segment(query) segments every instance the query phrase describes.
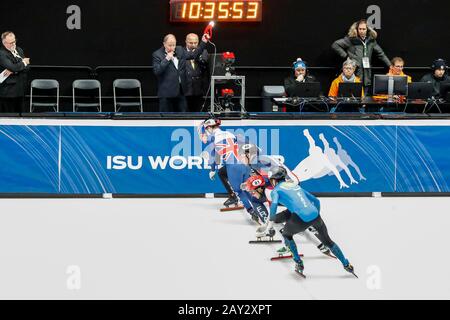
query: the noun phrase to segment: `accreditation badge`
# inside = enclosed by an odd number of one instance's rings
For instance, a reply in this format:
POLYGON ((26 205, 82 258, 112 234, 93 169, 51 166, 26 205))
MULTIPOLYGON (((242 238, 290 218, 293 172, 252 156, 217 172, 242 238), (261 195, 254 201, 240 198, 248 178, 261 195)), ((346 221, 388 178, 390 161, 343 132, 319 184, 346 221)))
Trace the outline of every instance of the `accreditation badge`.
POLYGON ((363 57, 362 59, 363 67, 364 69, 368 69, 372 66, 370 66, 370 61, 368 57, 363 57))

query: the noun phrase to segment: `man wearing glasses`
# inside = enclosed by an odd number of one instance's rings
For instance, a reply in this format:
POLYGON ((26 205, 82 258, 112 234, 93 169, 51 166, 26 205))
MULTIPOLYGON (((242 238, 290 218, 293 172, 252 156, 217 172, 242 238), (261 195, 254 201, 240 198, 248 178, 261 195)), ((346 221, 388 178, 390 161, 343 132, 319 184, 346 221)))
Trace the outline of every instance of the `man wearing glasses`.
MULTIPOLYGON (((412 80, 411 76, 405 74, 403 71, 405 63, 403 59, 400 57, 394 57, 391 61, 391 65, 387 74, 389 76, 406 76, 407 78, 407 82, 411 84, 412 80)), ((388 95, 377 95, 372 97, 375 99, 388 99, 388 95)), ((395 99, 402 99, 405 97, 403 96, 394 96, 395 99)))
POLYGON ((21 113, 24 101, 27 78, 28 67, 30 63, 30 59, 25 57, 23 50, 16 45, 16 38, 13 32, 8 31, 1 34, 2 45, 0 49, 0 79, 4 80, 0 84, 0 112, 4 112, 21 113))
POLYGON ((401 57, 395 57, 391 60, 391 64, 389 72, 388 71, 387 75, 394 76, 407 76, 408 82, 409 83, 413 82, 411 76, 407 75, 403 72, 405 62, 404 61, 401 57))
MULTIPOLYGON (((355 61, 351 59, 348 59, 343 63, 342 72, 332 83, 329 92, 328 96, 331 97, 338 97, 339 95, 339 84, 342 83, 361 83, 361 79, 355 75, 355 73, 357 65, 355 61)), ((364 90, 362 90, 361 95, 361 97, 364 97, 364 90)))

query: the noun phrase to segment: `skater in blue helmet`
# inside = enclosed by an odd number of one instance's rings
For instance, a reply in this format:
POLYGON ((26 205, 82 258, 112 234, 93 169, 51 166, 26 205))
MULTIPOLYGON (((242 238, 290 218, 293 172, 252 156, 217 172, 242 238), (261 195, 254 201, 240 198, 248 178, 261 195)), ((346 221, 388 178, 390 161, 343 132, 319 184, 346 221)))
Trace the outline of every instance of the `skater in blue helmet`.
POLYGON ((270 229, 273 223, 286 223, 281 231, 285 243, 292 253, 295 264, 295 271, 303 276, 304 265, 298 253, 297 247, 293 237, 297 233, 304 232, 307 228, 312 226, 317 232, 316 235, 322 243, 328 247, 334 255, 342 264, 345 270, 356 276, 354 269, 337 244, 333 242, 328 233, 327 228, 320 215, 320 201, 310 193, 300 187, 299 185, 286 180, 287 171, 282 167, 273 168, 269 175, 269 180, 274 188, 271 193, 272 202, 270 208, 270 220, 266 227, 270 229), (278 214, 277 209, 280 202, 288 209, 278 214))

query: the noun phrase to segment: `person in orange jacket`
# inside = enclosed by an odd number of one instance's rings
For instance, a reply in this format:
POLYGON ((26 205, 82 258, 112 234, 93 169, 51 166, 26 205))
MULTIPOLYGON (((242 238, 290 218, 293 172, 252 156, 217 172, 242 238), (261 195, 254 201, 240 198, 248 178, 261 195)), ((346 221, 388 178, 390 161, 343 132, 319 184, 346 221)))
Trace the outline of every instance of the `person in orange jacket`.
POLYGON ((403 69, 405 64, 404 60, 400 57, 395 57, 391 60, 392 66, 391 64, 390 69, 387 75, 398 76, 407 76, 408 82, 409 83, 413 82, 411 76, 404 74, 403 69))
MULTIPOLYGON (((386 75, 391 76, 406 76, 407 78, 407 83, 411 83, 412 81, 412 77, 408 75, 406 75, 403 71, 405 63, 403 59, 400 57, 394 57, 391 61, 391 65, 389 71, 386 75)), ((372 97, 375 99, 388 99, 388 95, 377 95, 372 97)), ((405 98, 404 96, 394 96, 394 98, 399 99, 401 100, 405 98)))
MULTIPOLYGON (((342 72, 332 83, 329 92, 328 96, 331 97, 338 97, 339 95, 339 84, 342 83, 361 83, 361 79, 355 75, 356 67, 356 63, 353 59, 348 59, 343 63, 342 72)), ((364 97, 364 90, 362 90, 362 95, 360 96, 364 97)))

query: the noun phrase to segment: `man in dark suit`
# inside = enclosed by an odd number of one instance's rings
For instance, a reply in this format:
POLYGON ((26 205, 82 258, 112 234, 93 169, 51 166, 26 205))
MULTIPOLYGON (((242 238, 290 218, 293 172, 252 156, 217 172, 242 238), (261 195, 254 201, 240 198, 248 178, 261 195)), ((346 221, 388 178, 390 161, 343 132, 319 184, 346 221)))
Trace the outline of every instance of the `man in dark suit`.
POLYGON ((198 50, 194 52, 188 52, 180 46, 176 46, 176 39, 174 35, 169 34, 164 37, 163 47, 153 53, 153 71, 157 78, 158 86, 159 108, 160 112, 187 112, 187 104, 185 94, 187 90, 186 61, 197 58, 200 53, 205 49, 208 40, 207 35, 203 35, 202 42, 199 46, 198 50))
MULTIPOLYGON (((185 94, 189 111, 194 112, 200 112, 203 101, 203 97, 206 92, 206 88, 208 87, 207 69, 208 63, 208 53, 206 49, 195 59, 189 60, 186 65, 187 82, 185 94)), ((186 45, 185 50, 188 52, 194 52, 198 50, 199 38, 197 34, 191 33, 186 36, 186 45)))
POLYGON ((0 112, 10 112, 17 113, 22 112, 25 94, 28 67, 30 63, 30 59, 25 57, 23 50, 19 47, 16 46, 16 39, 13 32, 8 31, 1 34, 2 46, 0 49, 0 73, 4 76, 8 76, 0 85, 0 112))

